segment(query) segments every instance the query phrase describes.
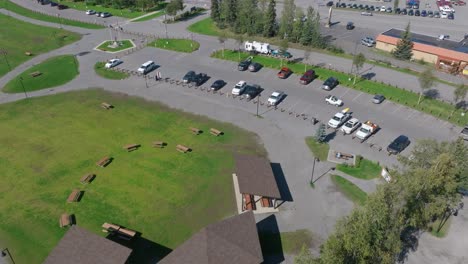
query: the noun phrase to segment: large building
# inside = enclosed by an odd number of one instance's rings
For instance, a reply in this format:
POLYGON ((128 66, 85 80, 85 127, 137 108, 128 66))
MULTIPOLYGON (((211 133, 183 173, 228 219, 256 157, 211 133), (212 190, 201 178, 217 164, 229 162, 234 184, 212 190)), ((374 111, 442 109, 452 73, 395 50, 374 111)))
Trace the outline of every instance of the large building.
MULTIPOLYGON (((460 42, 452 41, 442 37, 434 37, 415 33, 411 33, 411 39, 414 44, 413 49, 413 60, 422 60, 426 62, 435 64, 437 69, 453 74, 462 74, 468 77, 468 38, 466 37, 462 40, 460 42)), ((379 35, 376 39, 376 48, 382 50, 390 52, 394 50, 404 31, 397 29, 391 29, 379 35)))

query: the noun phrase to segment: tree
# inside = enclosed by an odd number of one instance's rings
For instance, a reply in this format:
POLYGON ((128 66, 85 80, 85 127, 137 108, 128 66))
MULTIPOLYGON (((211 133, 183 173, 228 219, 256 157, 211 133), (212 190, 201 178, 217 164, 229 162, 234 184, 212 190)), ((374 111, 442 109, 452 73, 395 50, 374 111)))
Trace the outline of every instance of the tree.
POLYGON ((354 56, 352 64, 355 70, 354 71, 354 77, 353 86, 356 82, 357 75, 358 75, 360 70, 363 66, 366 60, 365 55, 361 53, 358 54, 354 56))
POLYGON ((214 22, 219 23, 220 19, 220 11, 219 0, 211 0, 211 17, 214 22))
POLYGON ((304 67, 304 72, 308 71, 307 70, 307 64, 308 66, 307 61, 309 60, 311 53, 310 48, 306 47, 304 50, 303 61, 304 65, 305 69, 304 67))
POLYGON ((281 38, 286 38, 290 41, 292 36, 291 32, 293 31, 294 16, 294 14, 296 7, 294 1, 295 0, 285 0, 280 20, 280 24, 279 33, 281 38))
POLYGON ((423 95, 425 91, 429 89, 434 86, 434 76, 432 70, 428 68, 423 72, 420 75, 418 79, 420 86, 421 90, 417 105, 418 104, 419 105, 421 101, 423 95))
POLYGON ((285 38, 281 40, 279 47, 279 51, 281 55, 281 68, 283 65, 283 57, 284 59, 283 53, 284 55, 287 51, 289 47, 289 44, 288 39, 285 38))
POLYGON ((326 133, 326 129, 325 124, 322 123, 317 129, 316 131, 315 140, 320 143, 325 141, 327 135, 326 133))
POLYGON ((295 20, 293 24, 293 29, 291 33, 291 38, 290 36, 291 41, 295 43, 299 42, 303 30, 304 22, 304 13, 302 9, 303 8, 297 7, 295 13, 295 20))
POLYGON ((238 12, 237 7, 237 0, 225 0, 221 1, 221 11, 220 13, 223 18, 225 24, 232 28, 236 25, 237 13, 238 12))
POLYGON ((303 244, 299 253, 299 254, 294 257, 294 264, 312 264, 316 263, 316 262, 313 256, 310 251, 305 244, 303 244))
POLYGON ((272 37, 276 35, 276 4, 275 0, 270 0, 270 1, 265 14, 264 15, 264 21, 263 36, 268 37, 272 37))
POLYGON ((225 31, 222 31, 220 35, 218 36, 218 40, 222 46, 222 57, 224 58, 225 43, 227 39, 227 37, 225 31))
POLYGON ((468 87, 465 84, 461 83, 462 84, 458 85, 454 91, 454 96, 455 108, 451 114, 452 116, 455 111, 456 110, 462 107, 462 103, 465 99, 468 91, 468 87))
POLYGON ((241 47, 244 42, 244 38, 242 34, 239 34, 235 36, 236 44, 238 44, 238 55, 239 55, 238 60, 240 63, 241 58, 240 56, 241 48, 241 47))
POLYGON ((184 9, 183 0, 172 0, 167 4, 166 9, 166 13, 169 15, 174 17, 177 13, 177 12, 182 10, 184 9))
POLYGON ((407 60, 411 59, 412 55, 413 55, 412 51, 413 47, 413 42, 411 41, 410 24, 411 23, 408 23, 404 32, 403 32, 401 37, 392 53, 394 57, 399 58, 397 59, 407 60))
POLYGON ((258 16, 260 12, 258 10, 258 4, 256 0, 238 0, 238 16, 237 20, 238 26, 239 28, 236 30, 240 33, 246 33, 249 35, 255 35, 257 28, 256 24, 258 20, 258 16))
POLYGON ((302 30, 300 39, 300 43, 305 46, 310 46, 319 48, 323 48, 323 39, 320 33, 320 18, 318 12, 315 11, 314 8, 309 6, 307 9, 307 13, 306 17, 307 19, 304 23, 302 30))

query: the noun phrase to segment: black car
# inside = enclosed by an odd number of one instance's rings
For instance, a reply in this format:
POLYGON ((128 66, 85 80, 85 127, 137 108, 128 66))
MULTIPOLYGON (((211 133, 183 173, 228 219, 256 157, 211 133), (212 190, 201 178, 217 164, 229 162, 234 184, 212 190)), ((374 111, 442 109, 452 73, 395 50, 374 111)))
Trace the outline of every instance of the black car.
POLYGON ((420 11, 418 10, 417 9, 414 13, 415 16, 420 16, 420 11))
POLYGON ((433 11, 428 11, 427 13, 428 17, 433 17, 434 13, 433 15, 433 11))
POLYGON ((327 2, 326 6, 328 7, 333 6, 333 1, 328 1, 330 2, 327 2))
POLYGON ((355 9, 359 6, 357 4, 353 4, 352 7, 354 9, 355 9))
POLYGON ((355 28, 354 23, 352 22, 348 22, 346 26, 346 27, 347 30, 351 30, 355 28))
POLYGON ((248 70, 251 72, 256 72, 260 70, 263 66, 260 63, 255 62, 251 63, 248 67, 248 70))
POLYGON ((249 100, 253 99, 254 98, 260 94, 263 90, 259 85, 253 84, 251 85, 247 85, 243 93, 243 96, 249 100))
POLYGON ((414 14, 414 12, 411 8, 408 12, 409 17, 410 16, 413 16, 414 14))
POLYGON ((239 71, 243 71, 247 70, 252 61, 252 57, 248 57, 248 58, 242 61, 238 64, 238 69, 239 71))
POLYGON ((192 81, 195 85, 195 86, 199 86, 206 82, 209 78, 207 74, 203 73, 200 73, 195 75, 192 81))
POLYGON ((407 15, 407 10, 406 9, 402 9, 400 13, 402 15, 407 15))
POLYGON ((195 78, 196 74, 194 71, 190 71, 188 72, 184 75, 183 79, 182 79, 184 83, 188 83, 192 82, 195 78))
POLYGON ((358 7, 358 9, 364 9, 364 5, 363 4, 359 4, 358 7))
POLYGON ((322 88, 322 89, 326 90, 330 90, 334 88, 334 87, 338 85, 338 79, 337 79, 334 77, 330 77, 323 83, 322 88))
POLYGON ((50 6, 54 7, 58 5, 58 3, 54 2, 50 2, 50 6))
POLYGON ((213 82, 214 83, 210 86, 211 90, 217 91, 218 90, 225 86, 226 82, 225 82, 222 80, 215 80, 217 81, 213 82))
POLYGON ((400 8, 396 8, 394 12, 396 13, 394 14, 400 14, 401 13, 401 9, 400 8))
POLYGON ((409 138, 403 135, 399 135, 394 141, 393 140, 387 148, 387 152, 390 154, 398 154, 404 150, 410 143, 410 142, 409 138))
POLYGON ((68 6, 66 5, 60 4, 56 6, 58 7, 57 8, 60 10, 68 9, 68 6))
POLYGON ((453 20, 454 18, 454 14, 453 13, 449 13, 447 17, 448 19, 453 20))

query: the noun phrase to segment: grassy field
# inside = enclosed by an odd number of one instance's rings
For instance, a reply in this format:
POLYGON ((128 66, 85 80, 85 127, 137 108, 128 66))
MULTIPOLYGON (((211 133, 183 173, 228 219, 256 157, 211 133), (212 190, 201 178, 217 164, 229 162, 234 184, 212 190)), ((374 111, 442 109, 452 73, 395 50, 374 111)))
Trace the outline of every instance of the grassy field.
POLYGON ((352 201, 357 204, 362 205, 366 202, 367 198, 367 193, 363 191, 357 186, 353 183, 346 179, 340 176, 336 175, 331 175, 331 177, 332 181, 345 196, 352 201))
POLYGON ((162 11, 156 12, 150 15, 145 16, 131 21, 132 22, 141 22, 151 20, 153 19, 161 16, 164 15, 165 11, 164 10, 162 11))
POLYGON ((168 39, 162 38, 154 41, 148 44, 149 47, 155 47, 163 49, 171 50, 175 51, 180 52, 190 53, 198 49, 200 45, 198 42, 188 39, 168 39))
POLYGON ((8 82, 3 89, 4 92, 9 93, 22 93, 24 90, 29 91, 33 91, 60 86, 74 79, 79 73, 78 66, 78 62, 74 56, 70 55, 63 55, 61 56, 53 57, 28 69, 8 82), (41 75, 34 77, 29 74, 35 72, 41 72, 41 75))
POLYGON ((3 27, 0 31, 0 50, 5 51, 6 55, 0 54, 0 77, 4 75, 12 69, 35 56, 69 44, 80 39, 80 35, 64 30, 35 25, 12 18, 2 14, 0 14, 0 23, 3 27), (32 56, 26 56, 24 52, 30 52, 32 56))
POLYGON ((100 227, 105 222, 113 222, 141 232, 143 237, 169 248, 174 248, 202 227, 236 213, 232 181, 234 152, 266 154, 253 135, 229 124, 216 122, 203 117, 175 111, 158 104, 119 94, 112 94, 99 90, 87 90, 19 101, 0 106, 0 141, 3 147, 0 151, 0 164, 2 168, 2 183, 0 187, 0 234, 2 238, 0 246, 7 246, 14 254, 16 263, 40 263, 66 231, 58 226, 59 214, 66 212, 75 214, 78 225, 104 236, 100 227), (85 191, 80 203, 66 203, 67 196, 75 187, 85 191), (79 180, 85 173, 96 173, 96 179, 88 185, 81 185, 79 180), (94 164, 104 156, 111 156, 114 160, 105 169, 94 164), (183 154, 175 150, 176 144, 183 144, 193 148, 192 152, 183 154), (212 126, 226 132, 222 137, 214 137, 207 132, 212 126), (139 149, 130 153, 121 148, 130 143, 142 144, 139 149), (164 140, 168 145, 162 149, 151 148, 151 141, 164 140), (197 136, 188 131, 191 125, 201 129, 205 132, 197 136), (108 102, 115 106, 111 111, 100 108, 101 102, 108 102))
POLYGON ((220 32, 220 30, 216 27, 211 18, 206 18, 190 25, 187 29, 191 32, 207 35, 214 36, 218 36, 220 32))
POLYGON ((342 164, 337 164, 336 169, 356 178, 367 180, 373 179, 379 177, 380 174, 382 169, 381 169, 380 165, 372 161, 366 159, 362 159, 359 164, 355 167, 342 164))
POLYGON ((7 0, 3 0, 5 1, 0 2, 0 7, 20 15, 34 19, 59 24, 84 28, 91 29, 99 29, 104 28, 104 26, 83 22, 66 19, 34 12, 32 10, 25 8, 7 0))
POLYGON ((107 41, 96 48, 103 51, 115 52, 120 51, 131 48, 135 46, 130 40, 120 40, 120 46, 116 47, 118 48, 115 48, 107 47, 114 42, 112 41, 107 41))
POLYGON ((259 232, 259 237, 262 248, 262 252, 264 255, 276 255, 281 253, 290 254, 297 254, 301 249, 303 244, 311 248, 314 241, 314 236, 307 230, 298 230, 293 232, 282 232, 278 234, 267 232, 259 232))
POLYGON ((306 143, 312 152, 314 156, 314 157, 318 158, 322 161, 326 161, 328 156, 329 149, 329 145, 326 143, 320 143, 316 141, 314 137, 307 137, 306 139, 306 143))
MULTIPOLYGON (((369 80, 358 80, 355 86, 352 80, 347 79, 351 76, 349 74, 315 66, 311 66, 307 69, 314 69, 320 80, 324 80, 331 76, 337 77, 341 85, 371 94, 383 94, 387 99, 399 104, 421 111, 454 124, 462 126, 468 123, 468 115, 461 116, 462 109, 458 109, 452 114, 455 109, 454 105, 435 99, 427 98, 423 99, 420 105, 416 105, 420 94, 414 92, 402 89, 386 84, 369 80)), ((265 67, 279 69, 281 66, 281 60, 276 58, 258 55, 254 57, 253 61, 261 63, 265 67)), ((239 61, 239 55, 237 51, 229 50, 225 50, 223 59, 221 50, 212 53, 212 57, 220 59, 235 61, 239 61)), ((289 62, 283 60, 283 66, 289 67, 294 73, 299 75, 304 72, 305 64, 289 62)), ((241 52, 241 60, 251 56, 249 53, 241 52)))
POLYGON ((120 80, 124 79, 129 77, 129 74, 108 69, 105 68, 105 62, 97 62, 94 67, 96 73, 100 76, 107 79, 120 80))

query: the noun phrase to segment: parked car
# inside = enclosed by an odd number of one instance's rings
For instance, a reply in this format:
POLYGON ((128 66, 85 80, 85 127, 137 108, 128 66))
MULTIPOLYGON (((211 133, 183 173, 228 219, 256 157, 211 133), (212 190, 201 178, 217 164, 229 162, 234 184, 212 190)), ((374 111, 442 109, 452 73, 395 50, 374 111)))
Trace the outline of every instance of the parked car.
POLYGON ((373 44, 376 44, 376 42, 374 38, 370 37, 365 37, 364 39, 369 42, 373 44))
POLYGON ((453 13, 449 13, 447 17, 448 19, 453 20, 454 18, 454 14, 453 13))
POLYGON ((254 62, 250 64, 248 68, 249 71, 252 72, 256 72, 260 70, 263 66, 260 63, 254 62))
POLYGON ((330 90, 334 88, 334 87, 338 85, 338 79, 337 79, 333 77, 330 77, 323 83, 322 88, 322 89, 326 90, 330 90))
POLYGON ((348 22, 346 26, 346 27, 347 30, 351 30, 355 28, 354 23, 352 22, 348 22))
POLYGON ((207 74, 205 73, 199 73, 195 75, 193 81, 191 82, 195 84, 195 86, 199 86, 206 82, 209 78, 207 74))
POLYGON ((364 45, 368 47, 372 47, 374 44, 374 43, 365 38, 364 38, 362 39, 361 40, 361 44, 364 45))
POLYGON ((216 91, 220 89, 225 86, 226 82, 223 80, 218 80, 214 81, 212 85, 211 84, 210 89, 216 91))
POLYGON ((410 143, 410 142, 409 138, 403 135, 401 135, 391 142, 387 148, 387 152, 390 154, 398 154, 404 150, 410 143))
POLYGON ((460 133, 460 135, 464 140, 468 140, 468 125, 464 127, 460 133))
POLYGON ((383 95, 377 94, 373 97, 372 101, 374 104, 378 104, 382 103, 385 99, 385 97, 383 95))
POLYGON ((273 92, 271 96, 269 97, 267 101, 268 105, 275 106, 279 104, 284 98, 285 97, 285 93, 282 91, 278 91, 280 90, 273 92))
POLYGON ((426 17, 427 15, 427 11, 426 10, 422 10, 420 14, 422 18, 423 17, 426 17))
POLYGON ((238 64, 238 69, 239 71, 243 71, 247 70, 250 65, 252 62, 253 56, 252 58, 251 56, 246 59, 242 61, 238 64))
POLYGON ((254 98, 260 94, 263 90, 259 85, 253 84, 251 85, 247 85, 245 89, 243 94, 246 99, 250 100, 254 98))
POLYGON ((152 61, 147 61, 139 67, 137 71, 145 75, 150 72, 157 68, 156 64, 152 61))
POLYGON ((401 13, 401 9, 400 8, 396 8, 394 12, 396 14, 400 14, 401 13))
POLYGON ((350 134, 354 132, 361 124, 357 118, 352 118, 346 122, 340 129, 344 134, 350 134))
POLYGON ((195 77, 196 73, 194 71, 190 71, 186 73, 182 79, 183 82, 185 83, 189 83, 193 81, 195 77))
POLYGON ((415 16, 420 16, 420 11, 418 10, 417 9, 414 13, 415 16))
POLYGON ((330 2, 327 2, 326 6, 328 7, 333 6, 333 1, 328 1, 330 2))
POLYGON ((247 85, 248 84, 244 81, 239 81, 234 87, 232 90, 232 94, 235 95, 241 95, 244 91, 247 85))
POLYGON ((434 15, 433 11, 428 11, 427 14, 428 17, 433 17, 434 15))
POLYGON ((332 105, 337 106, 341 106, 343 105, 343 101, 337 97, 332 95, 328 95, 325 99, 326 103, 332 105))
POLYGON ((440 18, 446 19, 448 17, 448 13, 446 12, 441 12, 440 14, 440 18))
POLYGON ((379 10, 381 12, 385 12, 386 10, 386 6, 381 6, 379 10))
POLYGON ((88 15, 95 15, 96 13, 96 11, 94 10, 87 10, 86 13, 88 15))
MULTIPOLYGON (((58 5, 58 3, 54 2, 50 2, 50 6, 54 7, 58 5)), ((47 1, 42 1, 45 2, 47 1)))
POLYGON ((66 5, 60 4, 56 6, 58 7, 57 8, 60 10, 68 9, 68 6, 66 5))
POLYGON ((361 15, 364 16, 373 16, 373 14, 372 13, 368 11, 361 12, 361 15))
POLYGON ((277 57, 290 58, 293 56, 287 51, 273 50, 271 53, 272 56, 277 57))
POLYGON ((278 73, 277 74, 278 78, 282 79, 286 79, 288 76, 292 74, 292 71, 287 67, 282 67, 278 73))
POLYGON ((432 17, 436 18, 440 18, 440 12, 439 11, 435 11, 434 14, 434 16, 432 17))
POLYGON ((400 15, 407 15, 407 10, 406 9, 402 9, 400 13, 400 15))
POLYGON ((387 7, 385 11, 387 13, 392 13, 393 11, 394 10, 390 7, 387 7))
POLYGON ((408 12, 408 16, 414 16, 414 12, 411 8, 408 12))
POLYGON ((310 83, 315 77, 315 71, 313 70, 307 70, 301 77, 300 79, 300 83, 306 85, 310 83))
POLYGON ((327 126, 336 129, 346 122, 347 120, 351 118, 351 114, 349 112, 345 111, 342 111, 337 113, 328 121, 327 126))
POLYGON ((104 18, 112 16, 112 14, 108 12, 104 12, 102 13, 101 13, 100 17, 104 18))
POLYGON ((105 65, 105 68, 112 68, 122 63, 123 63, 123 61, 119 59, 113 59, 109 60, 105 65))

